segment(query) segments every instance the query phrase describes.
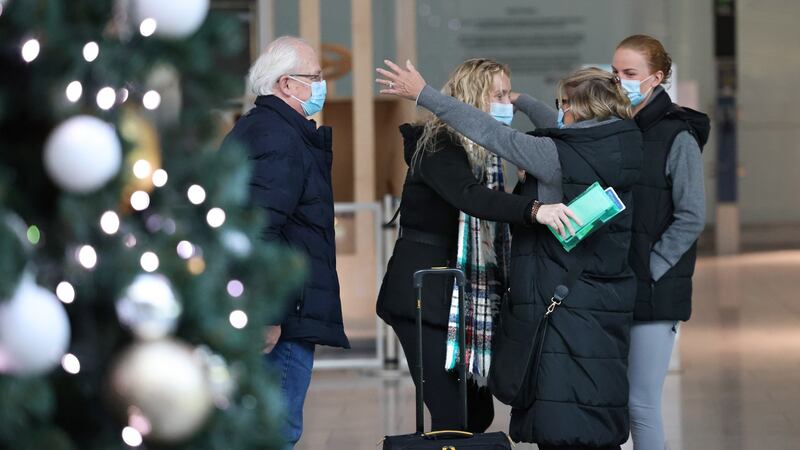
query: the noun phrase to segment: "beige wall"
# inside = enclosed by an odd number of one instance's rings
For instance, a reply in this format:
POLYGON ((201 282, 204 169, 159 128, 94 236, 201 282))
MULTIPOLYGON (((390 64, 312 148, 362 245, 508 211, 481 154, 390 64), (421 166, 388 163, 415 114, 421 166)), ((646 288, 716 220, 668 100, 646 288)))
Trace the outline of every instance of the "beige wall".
POLYGON ((740 203, 743 223, 777 223, 800 222, 800 119, 797 109, 800 98, 795 81, 800 73, 800 28, 797 23, 800 12, 800 2, 793 0, 739 0, 737 4, 738 26, 738 72, 739 86, 738 95, 740 115, 739 128, 739 157, 744 174, 740 181, 740 203))
MULTIPOLYGON (((800 98, 793 81, 800 72, 800 53, 796 50, 800 41, 800 30, 795 21, 800 15, 800 2, 789 0, 738 0, 737 5, 738 86, 739 124, 738 141, 738 154, 741 171, 739 181, 739 203, 742 224, 787 224, 800 222, 800 115, 794 112, 800 98)), ((696 80, 698 88, 699 107, 713 117, 716 93, 716 68, 714 60, 714 35, 712 1, 698 2, 694 0, 646 0, 635 3, 632 27, 635 31, 638 23, 643 32, 652 34, 664 42, 677 65, 681 81, 696 80)), ((716 175, 715 171, 716 143, 714 129, 704 153, 709 223, 714 221, 716 175)))

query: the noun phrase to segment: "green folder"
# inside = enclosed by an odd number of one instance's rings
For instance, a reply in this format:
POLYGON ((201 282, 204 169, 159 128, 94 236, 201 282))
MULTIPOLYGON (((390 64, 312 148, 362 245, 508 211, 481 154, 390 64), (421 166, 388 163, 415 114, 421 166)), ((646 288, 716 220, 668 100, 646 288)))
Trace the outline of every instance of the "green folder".
POLYGON ((582 222, 583 226, 578 226, 573 219, 569 219, 575 230, 574 236, 567 231, 567 238, 562 238, 554 228, 547 226, 567 252, 571 251, 577 244, 621 212, 626 208, 612 187, 604 189, 596 182, 567 205, 582 222))

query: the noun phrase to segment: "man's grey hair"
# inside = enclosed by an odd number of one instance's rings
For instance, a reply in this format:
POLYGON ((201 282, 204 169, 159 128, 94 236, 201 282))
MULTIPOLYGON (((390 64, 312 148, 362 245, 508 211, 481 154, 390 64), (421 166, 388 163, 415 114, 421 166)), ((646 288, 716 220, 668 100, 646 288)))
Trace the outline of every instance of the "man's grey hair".
POLYGON ((251 91, 256 95, 271 95, 280 76, 290 74, 296 71, 300 63, 298 48, 302 46, 310 46, 305 40, 291 36, 282 36, 271 42, 265 52, 261 54, 250 69, 248 76, 248 83, 251 91))

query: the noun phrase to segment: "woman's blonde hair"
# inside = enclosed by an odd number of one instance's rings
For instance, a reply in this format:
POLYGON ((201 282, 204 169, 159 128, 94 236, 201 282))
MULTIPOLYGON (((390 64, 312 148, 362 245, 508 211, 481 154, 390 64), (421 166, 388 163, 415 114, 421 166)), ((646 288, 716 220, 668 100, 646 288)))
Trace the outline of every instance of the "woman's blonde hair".
POLYGON ((557 98, 569 100, 569 110, 572 114, 576 122, 591 119, 603 121, 613 117, 628 119, 632 118, 631 103, 621 87, 619 78, 607 71, 594 67, 577 70, 560 81, 556 91, 557 98))
MULTIPOLYGON (((488 112, 491 101, 491 94, 493 87, 493 79, 496 74, 504 74, 510 78, 510 71, 508 66, 489 59, 477 58, 467 60, 454 69, 441 91, 445 95, 451 96, 467 104, 488 112)), ((425 122, 423 132, 417 143, 411 166, 413 170, 423 153, 427 151, 432 152, 436 151, 440 134, 444 132, 448 133, 464 147, 472 166, 477 172, 482 173, 486 166, 490 153, 451 128, 435 116, 425 122)))

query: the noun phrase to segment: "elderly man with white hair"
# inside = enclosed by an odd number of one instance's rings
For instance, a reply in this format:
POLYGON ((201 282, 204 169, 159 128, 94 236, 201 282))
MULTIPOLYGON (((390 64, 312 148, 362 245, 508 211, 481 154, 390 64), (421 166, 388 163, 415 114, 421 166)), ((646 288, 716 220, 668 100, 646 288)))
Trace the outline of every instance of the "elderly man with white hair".
POLYGON ((286 408, 285 436, 288 448, 293 448, 302 433, 303 405, 310 382, 314 351, 316 344, 349 348, 349 342, 344 332, 335 255, 333 194, 331 180, 332 155, 330 127, 319 126, 307 117, 321 111, 325 100, 326 86, 316 52, 308 43, 296 37, 281 37, 272 42, 249 70, 249 85, 256 98, 254 107, 238 121, 223 143, 223 149, 245 148, 253 165, 250 195, 251 204, 267 211, 267 224, 262 235, 266 241, 284 244, 306 254, 310 271, 305 283, 289 303, 282 315, 266 327, 266 361, 279 375, 286 408))

